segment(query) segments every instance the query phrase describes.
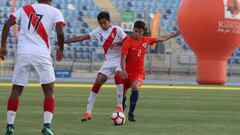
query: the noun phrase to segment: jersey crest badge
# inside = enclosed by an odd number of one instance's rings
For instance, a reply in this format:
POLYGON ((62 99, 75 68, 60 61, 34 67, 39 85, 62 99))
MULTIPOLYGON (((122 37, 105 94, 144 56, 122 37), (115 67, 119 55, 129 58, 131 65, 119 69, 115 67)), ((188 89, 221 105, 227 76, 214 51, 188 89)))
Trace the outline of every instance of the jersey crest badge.
POLYGON ((143 43, 142 46, 145 48, 147 48, 147 43, 143 43))

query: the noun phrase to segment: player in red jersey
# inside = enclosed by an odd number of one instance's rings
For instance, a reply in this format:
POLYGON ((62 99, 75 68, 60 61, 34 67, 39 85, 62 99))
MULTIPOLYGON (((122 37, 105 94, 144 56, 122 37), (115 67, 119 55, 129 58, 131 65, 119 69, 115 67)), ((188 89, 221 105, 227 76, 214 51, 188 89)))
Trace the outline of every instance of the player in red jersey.
POLYGON ((123 106, 125 109, 126 95, 127 89, 132 88, 132 92, 130 98, 130 107, 128 115, 128 120, 131 121, 136 121, 134 113, 138 99, 138 90, 142 84, 144 79, 144 60, 148 45, 150 45, 157 42, 163 42, 179 35, 180 33, 181 32, 177 32, 166 36, 157 37, 159 38, 147 37, 143 36, 143 34, 145 30, 145 23, 141 21, 138 21, 134 23, 133 36, 129 37, 123 44, 122 48, 121 49, 121 67, 123 75, 124 81, 124 91, 123 106))
POLYGON ((38 0, 39 3, 26 5, 18 9, 16 12, 12 13, 10 17, 3 27, 0 54, 0 58, 4 60, 4 59, 7 54, 7 47, 6 43, 8 34, 11 26, 12 26, 20 21, 21 29, 18 36, 17 52, 14 69, 12 81, 13 85, 11 94, 8 101, 7 110, 7 126, 6 135, 13 135, 14 124, 16 113, 18 109, 19 103, 19 98, 21 95, 25 86, 27 86, 30 74, 32 72, 36 73, 36 76, 39 80, 43 90, 45 98, 43 107, 44 109, 44 121, 43 119, 44 127, 41 134, 46 135, 53 135, 50 126, 53 118, 54 108, 54 86, 55 76, 52 61, 51 55, 50 35, 54 27, 56 30, 59 46, 57 53, 57 60, 60 61, 63 57, 64 33, 63 31, 64 19, 63 15, 61 11, 51 6, 50 7, 52 0, 38 0))

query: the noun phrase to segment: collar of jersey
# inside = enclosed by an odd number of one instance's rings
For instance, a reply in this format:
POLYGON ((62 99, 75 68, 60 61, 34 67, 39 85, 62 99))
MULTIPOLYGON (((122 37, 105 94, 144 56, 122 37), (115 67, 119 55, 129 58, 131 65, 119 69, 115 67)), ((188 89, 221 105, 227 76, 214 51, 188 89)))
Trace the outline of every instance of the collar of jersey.
POLYGON ((143 36, 138 40, 134 37, 132 35, 131 38, 137 41, 139 41, 144 39, 146 37, 143 36))

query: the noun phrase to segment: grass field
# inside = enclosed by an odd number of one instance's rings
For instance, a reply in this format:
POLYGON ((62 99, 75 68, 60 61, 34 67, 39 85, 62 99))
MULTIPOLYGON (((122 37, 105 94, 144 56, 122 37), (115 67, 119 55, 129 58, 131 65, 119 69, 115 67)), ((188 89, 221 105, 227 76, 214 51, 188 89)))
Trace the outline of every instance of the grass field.
MULTIPOLYGON (((126 121, 125 125, 121 126, 115 126, 111 125, 110 116, 113 111, 115 111, 116 102, 115 89, 111 86, 103 88, 98 97, 93 112, 93 120, 84 123, 80 121, 81 115, 85 111, 88 94, 91 85, 85 84, 80 87, 76 84, 60 85, 58 84, 55 89, 56 97, 56 114, 53 123, 53 129, 56 135, 240 135, 240 88, 218 87, 205 87, 165 86, 153 86, 149 87, 145 86, 140 90, 140 99, 136 110, 137 122, 133 123, 126 121)), ((31 85, 33 86, 26 88, 20 100, 20 107, 16 118, 15 131, 16 135, 40 135, 40 131, 42 127, 42 109, 43 95, 41 89, 35 85, 31 85)), ((6 102, 9 95, 11 87, 7 85, 0 85, 0 134, 3 135, 5 130, 6 116, 6 102)))

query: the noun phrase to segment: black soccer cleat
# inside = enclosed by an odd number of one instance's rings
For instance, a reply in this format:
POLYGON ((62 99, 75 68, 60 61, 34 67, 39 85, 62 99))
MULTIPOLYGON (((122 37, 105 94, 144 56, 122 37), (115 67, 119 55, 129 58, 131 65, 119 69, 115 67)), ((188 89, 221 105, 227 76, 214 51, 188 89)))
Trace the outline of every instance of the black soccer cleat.
POLYGON ((13 125, 7 125, 6 130, 6 131, 5 135, 14 135, 13 131, 14 133, 14 129, 13 125))
POLYGON ((135 122, 136 120, 134 115, 130 115, 129 114, 128 119, 130 122, 135 122))

